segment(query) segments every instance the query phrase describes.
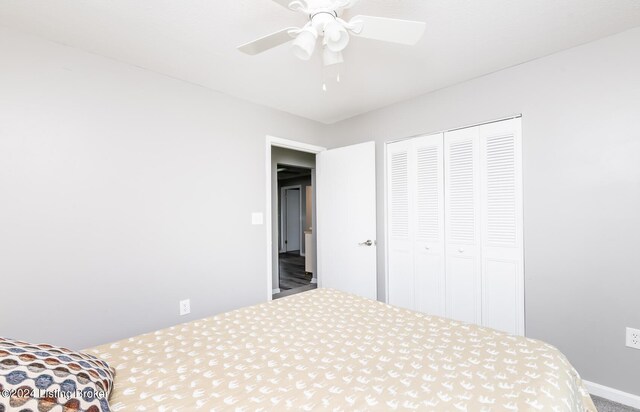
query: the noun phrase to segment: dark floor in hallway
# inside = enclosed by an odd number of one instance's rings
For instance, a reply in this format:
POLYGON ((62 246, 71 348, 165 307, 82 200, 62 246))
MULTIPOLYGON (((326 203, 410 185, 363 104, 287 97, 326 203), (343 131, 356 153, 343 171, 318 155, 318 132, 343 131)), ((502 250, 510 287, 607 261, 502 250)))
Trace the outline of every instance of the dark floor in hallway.
POLYGON ((296 294, 315 289, 317 288, 317 284, 313 283, 305 286, 303 286, 291 289, 281 291, 280 293, 275 294, 274 293, 272 297, 274 300, 277 299, 296 294))
POLYGON ((299 255, 299 251, 293 251, 285 253, 279 253, 279 286, 282 291, 309 285, 313 275, 305 273, 305 257, 299 255))

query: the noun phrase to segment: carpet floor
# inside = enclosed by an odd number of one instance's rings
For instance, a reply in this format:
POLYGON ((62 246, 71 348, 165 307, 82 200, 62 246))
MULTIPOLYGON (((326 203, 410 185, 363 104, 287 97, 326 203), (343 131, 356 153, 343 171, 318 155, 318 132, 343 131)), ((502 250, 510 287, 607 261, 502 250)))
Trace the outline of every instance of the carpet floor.
POLYGON ((640 410, 638 409, 623 405, 603 398, 591 395, 592 398, 597 408, 598 412, 640 412, 640 410))

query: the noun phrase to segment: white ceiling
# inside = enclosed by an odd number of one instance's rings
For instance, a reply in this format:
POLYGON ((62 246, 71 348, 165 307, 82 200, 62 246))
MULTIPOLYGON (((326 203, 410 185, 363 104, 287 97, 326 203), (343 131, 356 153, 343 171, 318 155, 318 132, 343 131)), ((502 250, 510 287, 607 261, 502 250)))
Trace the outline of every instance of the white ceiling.
POLYGON ((323 71, 318 56, 309 62, 300 61, 291 55, 286 45, 254 57, 241 54, 235 47, 255 38, 289 26, 302 26, 306 16, 292 12, 269 0, 2 0, 0 4, 0 24, 207 87, 224 93, 325 123, 330 123, 600 38, 640 25, 640 0, 364 0, 345 15, 365 14, 423 21, 427 23, 426 35, 416 47, 401 46, 354 38, 346 51, 340 85, 330 84, 327 93, 321 90, 323 71))

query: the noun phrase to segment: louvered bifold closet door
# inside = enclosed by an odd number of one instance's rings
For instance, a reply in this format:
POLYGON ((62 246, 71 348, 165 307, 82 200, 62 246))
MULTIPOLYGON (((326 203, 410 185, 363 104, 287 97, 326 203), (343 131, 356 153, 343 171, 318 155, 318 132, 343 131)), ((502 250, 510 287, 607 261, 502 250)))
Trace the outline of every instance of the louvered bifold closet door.
POLYGON ((445 212, 446 296, 447 316, 454 319, 477 324, 481 323, 481 260, 480 211, 479 127, 473 127, 445 133, 444 142, 445 178, 445 212))
POLYGON ((415 300, 415 310, 432 315, 445 316, 445 281, 444 228, 444 188, 443 133, 412 139, 413 143, 411 160, 415 163, 415 179, 412 183, 413 195, 413 212, 412 221, 415 227, 413 244, 414 248, 415 300))
POLYGON ((412 173, 410 163, 411 141, 402 141, 387 145, 387 193, 388 225, 388 299, 390 304, 414 310, 414 275, 412 245, 411 205, 412 201, 410 190, 410 177, 412 173))
POLYGON ((483 325, 501 330, 513 334, 524 335, 524 295, 522 173, 520 118, 480 126, 481 191, 482 269, 482 313, 483 325))

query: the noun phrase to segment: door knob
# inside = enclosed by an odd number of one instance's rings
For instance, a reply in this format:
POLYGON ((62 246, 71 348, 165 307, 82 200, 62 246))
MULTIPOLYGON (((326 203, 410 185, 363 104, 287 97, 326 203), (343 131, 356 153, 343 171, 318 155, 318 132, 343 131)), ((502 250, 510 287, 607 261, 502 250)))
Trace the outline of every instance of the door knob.
POLYGON ((459 253, 464 253, 464 249, 461 248, 459 249, 458 250, 459 253))
POLYGON ((361 246, 371 246, 375 243, 371 240, 368 240, 366 241, 358 244, 361 246))

